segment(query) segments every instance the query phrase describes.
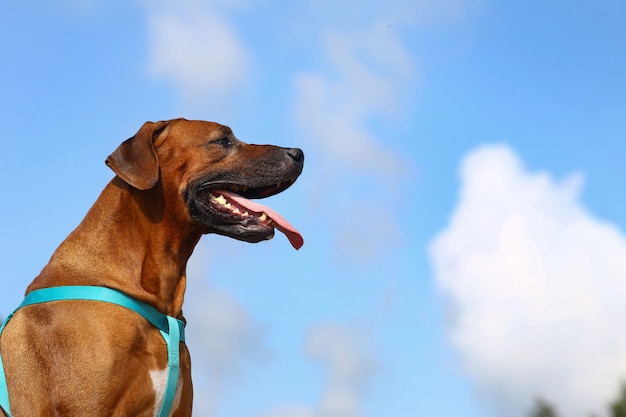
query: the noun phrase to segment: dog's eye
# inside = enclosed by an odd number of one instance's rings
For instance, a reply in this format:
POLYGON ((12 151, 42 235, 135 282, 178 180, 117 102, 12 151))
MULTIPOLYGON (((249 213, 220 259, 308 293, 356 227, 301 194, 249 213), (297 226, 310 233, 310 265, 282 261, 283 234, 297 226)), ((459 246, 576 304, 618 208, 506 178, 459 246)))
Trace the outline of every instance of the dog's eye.
POLYGON ((234 143, 233 142, 228 136, 224 136, 211 142, 211 144, 219 145, 221 146, 228 147, 232 145, 234 143))

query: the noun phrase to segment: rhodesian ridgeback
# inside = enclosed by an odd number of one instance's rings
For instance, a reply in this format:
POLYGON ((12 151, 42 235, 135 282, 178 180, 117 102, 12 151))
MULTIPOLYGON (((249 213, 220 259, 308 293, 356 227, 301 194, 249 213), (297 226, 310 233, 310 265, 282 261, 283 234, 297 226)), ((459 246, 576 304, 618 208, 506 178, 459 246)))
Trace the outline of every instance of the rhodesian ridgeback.
MULTIPOLYGON (((296 250, 304 243, 300 234, 275 211, 250 200, 271 196, 283 191, 293 184, 303 169, 304 155, 300 149, 246 144, 236 138, 230 128, 215 123, 179 119, 145 124, 133 137, 125 141, 107 158, 106 164, 117 174, 104 189, 81 223, 60 245, 44 268, 27 289, 26 294, 46 288, 73 286, 105 287, 116 290, 169 316, 183 320, 182 308, 186 285, 186 264, 202 234, 215 233, 248 242, 257 242, 273 238, 275 229, 284 233, 296 250)), ((85 300, 64 300, 28 306, 17 310, 4 329, 0 345, 10 400, 10 413, 15 417, 38 416, 157 416, 163 399, 169 349, 158 329, 136 312, 110 303, 85 300)), ((184 343, 180 343, 178 376, 170 416, 191 416, 192 388, 189 353, 184 343)))

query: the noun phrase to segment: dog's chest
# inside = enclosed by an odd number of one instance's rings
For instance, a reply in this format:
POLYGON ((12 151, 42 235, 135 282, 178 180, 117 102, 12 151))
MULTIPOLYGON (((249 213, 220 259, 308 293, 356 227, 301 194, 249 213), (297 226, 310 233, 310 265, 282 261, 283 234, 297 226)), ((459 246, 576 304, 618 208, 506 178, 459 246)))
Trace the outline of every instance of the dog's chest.
MULTIPOLYGON (((150 376, 155 394, 155 400, 154 417, 158 417, 162 405, 164 400, 167 384, 168 372, 168 368, 161 370, 154 370, 150 371, 150 376)), ((170 416, 176 411, 180 404, 183 383, 181 374, 179 376, 173 403, 169 415, 170 416)))

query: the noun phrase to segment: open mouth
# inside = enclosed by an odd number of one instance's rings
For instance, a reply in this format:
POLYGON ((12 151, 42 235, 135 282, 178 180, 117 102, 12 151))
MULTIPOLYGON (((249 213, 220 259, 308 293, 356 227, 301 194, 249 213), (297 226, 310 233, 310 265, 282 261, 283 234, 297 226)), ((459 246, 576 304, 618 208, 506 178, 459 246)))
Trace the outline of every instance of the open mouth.
POLYGON ((210 217, 217 231, 238 239, 253 242, 270 239, 274 236, 274 228, 284 233, 295 250, 303 246, 303 239, 301 235, 286 219, 273 209, 250 200, 268 197, 280 193, 291 185, 294 181, 287 181, 268 186, 252 187, 222 183, 204 184, 196 194, 197 207, 203 214, 210 217))

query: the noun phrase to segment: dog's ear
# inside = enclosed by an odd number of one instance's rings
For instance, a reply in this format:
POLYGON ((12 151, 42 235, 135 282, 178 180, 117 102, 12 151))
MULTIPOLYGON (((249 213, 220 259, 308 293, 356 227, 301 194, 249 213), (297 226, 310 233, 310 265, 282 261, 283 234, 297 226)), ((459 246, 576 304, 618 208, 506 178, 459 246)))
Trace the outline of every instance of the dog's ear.
POLYGON ((159 136, 167 134, 169 122, 163 121, 161 122, 146 122, 135 135, 125 141, 106 159, 105 163, 124 181, 134 187, 140 190, 147 190, 152 188, 157 183, 160 174, 158 158, 154 146, 154 142, 159 136))

